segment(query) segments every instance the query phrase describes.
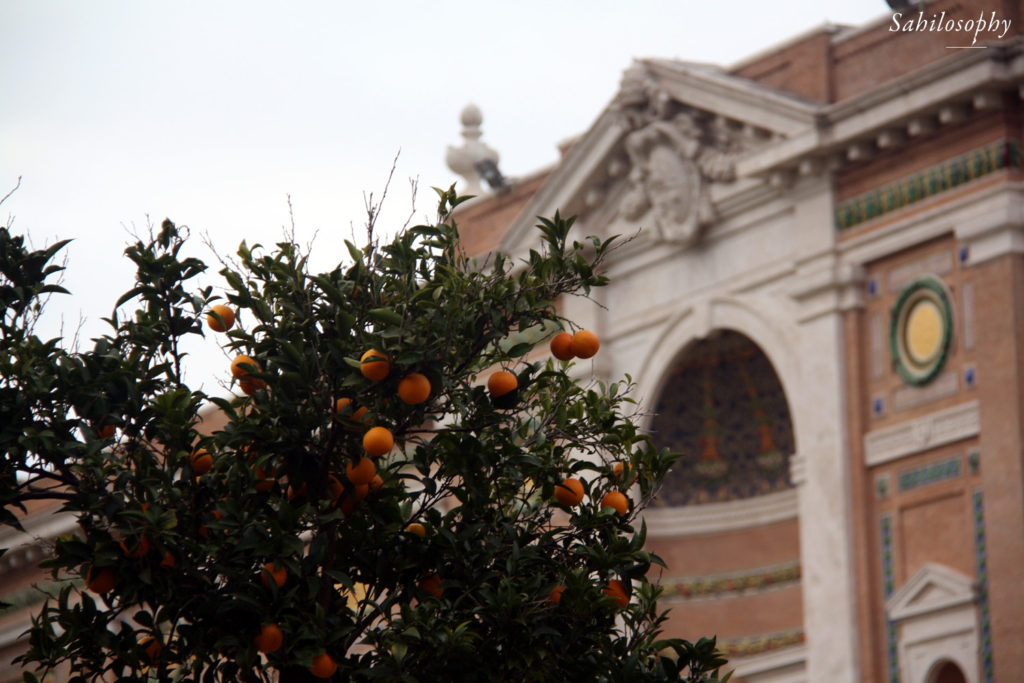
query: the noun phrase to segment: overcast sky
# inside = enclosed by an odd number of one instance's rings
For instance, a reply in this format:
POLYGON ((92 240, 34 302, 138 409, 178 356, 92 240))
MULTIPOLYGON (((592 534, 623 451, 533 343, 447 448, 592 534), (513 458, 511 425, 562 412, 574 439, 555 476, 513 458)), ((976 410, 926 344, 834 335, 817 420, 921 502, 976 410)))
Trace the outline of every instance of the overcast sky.
MULTIPOLYGON (((13 216, 15 230, 28 231, 37 245, 72 236, 66 282, 75 298, 54 299, 45 331, 55 333, 59 316, 71 327, 83 312, 85 338, 99 334, 117 296, 131 286, 133 271, 121 254, 132 230, 167 217, 197 233, 210 233, 219 251, 231 253, 241 239, 272 244, 288 221, 287 195, 291 197, 300 240, 317 233, 322 268, 341 258, 340 239, 364 221, 364 193, 380 194, 396 153, 401 153, 382 220, 385 227, 403 224, 412 207, 408 179, 419 178, 418 218, 433 211, 432 186, 446 186, 457 179, 444 165, 445 146, 460 143, 459 111, 472 101, 484 111, 483 140, 500 152, 503 173, 519 177, 556 161, 558 142, 585 131, 615 94, 622 72, 635 57, 675 58, 728 65, 825 22, 858 25, 889 13, 884 0, 793 0, 789 2, 664 0, 472 2, 208 1, 0 0, 0 197, 22 179, 20 188, 0 209, 0 223, 13 216)), ((197 346, 195 364, 205 378, 222 360, 197 346)), ((210 252, 196 240, 193 253, 207 259, 210 252)))

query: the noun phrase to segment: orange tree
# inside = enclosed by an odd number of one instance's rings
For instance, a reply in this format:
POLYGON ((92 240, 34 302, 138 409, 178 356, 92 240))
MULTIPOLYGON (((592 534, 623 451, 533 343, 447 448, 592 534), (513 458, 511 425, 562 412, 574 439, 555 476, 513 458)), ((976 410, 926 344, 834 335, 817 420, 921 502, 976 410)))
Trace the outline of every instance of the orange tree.
MULTIPOLYGON (((56 498, 80 521, 79 534, 58 538, 46 566, 65 583, 35 617, 23 663, 37 672, 68 663, 76 680, 532 680, 715 680, 722 661, 711 638, 694 643, 661 637, 657 587, 646 579, 656 557, 644 550, 644 528, 633 523, 675 457, 652 448, 630 419, 629 381, 581 386, 567 374, 571 362, 547 359, 545 338, 573 325, 556 314, 555 299, 606 284, 598 269, 613 240, 569 241, 570 219, 540 220, 543 246, 519 264, 499 256, 482 265, 463 256, 451 212, 462 199, 442 191, 438 223, 408 228, 387 244, 351 245, 345 263, 325 273, 311 273, 305 252, 289 239, 268 250, 243 244, 221 271, 224 294, 193 284, 206 265, 181 253, 185 235, 170 222, 125 251, 137 267, 136 281, 107 319, 112 331, 84 351, 65 350, 60 339, 43 341, 32 330, 44 297, 61 292, 53 259, 64 243, 34 252, 5 228, 0 234, 2 329, 0 431, 3 524, 18 525, 16 510, 31 499, 56 498), (240 390, 231 399, 207 394, 187 385, 182 341, 191 335, 209 336, 227 352, 223 376, 240 390), (217 430, 201 430, 200 420, 219 411, 227 422, 217 430)), ((584 335, 586 353, 596 351, 597 338, 584 335)))

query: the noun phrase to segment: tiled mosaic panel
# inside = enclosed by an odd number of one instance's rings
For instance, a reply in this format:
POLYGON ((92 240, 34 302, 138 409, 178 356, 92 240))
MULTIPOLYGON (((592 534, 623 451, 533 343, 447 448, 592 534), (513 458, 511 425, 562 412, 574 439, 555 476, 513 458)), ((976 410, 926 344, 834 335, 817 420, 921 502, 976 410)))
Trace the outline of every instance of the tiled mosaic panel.
POLYGON ((794 448, 789 409, 779 381, 768 359, 756 345, 743 335, 726 331, 695 344, 667 378, 656 406, 656 414, 652 424, 652 436, 657 447, 683 453, 666 479, 656 504, 663 506, 680 506, 743 499, 779 491, 789 487, 788 460, 794 448))

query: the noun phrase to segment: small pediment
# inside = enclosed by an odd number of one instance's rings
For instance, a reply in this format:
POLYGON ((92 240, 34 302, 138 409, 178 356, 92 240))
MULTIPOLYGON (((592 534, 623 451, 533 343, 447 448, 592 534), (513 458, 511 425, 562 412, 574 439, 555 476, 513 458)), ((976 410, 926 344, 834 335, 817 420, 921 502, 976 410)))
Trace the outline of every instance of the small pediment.
MULTIPOLYGON (((587 132, 575 142, 542 188, 536 193, 503 238, 500 250, 513 255, 533 248, 535 216, 552 214, 591 216, 592 222, 603 223, 617 219, 656 231, 658 240, 688 246, 700 240, 703 229, 716 221, 716 208, 711 191, 712 185, 729 184, 741 179, 736 172, 738 160, 813 128, 815 107, 801 99, 780 93, 712 66, 662 60, 639 60, 625 72, 619 92, 587 132)), ((601 225, 587 225, 590 233, 601 234, 601 225)))
POLYGON ((929 563, 925 565, 902 587, 886 601, 886 612, 890 620, 899 621, 975 602, 977 595, 977 588, 973 579, 943 565, 929 563))

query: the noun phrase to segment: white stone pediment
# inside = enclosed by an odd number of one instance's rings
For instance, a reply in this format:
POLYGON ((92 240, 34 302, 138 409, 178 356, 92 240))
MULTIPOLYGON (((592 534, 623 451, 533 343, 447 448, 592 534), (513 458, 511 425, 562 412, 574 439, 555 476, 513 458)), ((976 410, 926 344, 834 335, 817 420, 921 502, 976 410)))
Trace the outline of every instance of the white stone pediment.
POLYGON ((899 621, 975 602, 977 591, 975 582, 969 577, 942 565, 930 563, 925 565, 902 587, 886 601, 886 612, 890 620, 899 621))
POLYGON ((736 164, 744 155, 768 148, 815 126, 815 106, 798 97, 785 95, 712 66, 662 60, 640 60, 625 73, 620 91, 591 127, 574 144, 541 189, 532 198, 505 235, 499 248, 505 254, 520 255, 537 246, 536 216, 579 215, 585 219, 587 233, 602 235, 611 221, 654 229, 658 241, 689 246, 699 241, 703 229, 715 221, 718 186, 737 184, 736 164))

